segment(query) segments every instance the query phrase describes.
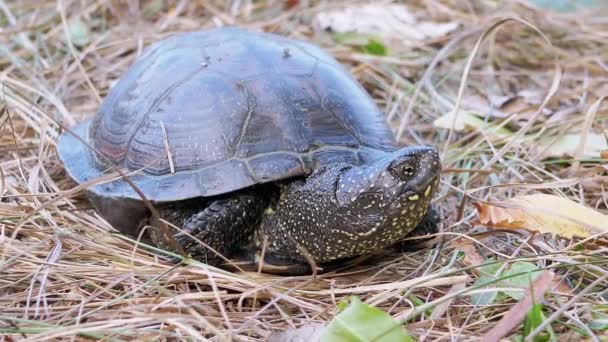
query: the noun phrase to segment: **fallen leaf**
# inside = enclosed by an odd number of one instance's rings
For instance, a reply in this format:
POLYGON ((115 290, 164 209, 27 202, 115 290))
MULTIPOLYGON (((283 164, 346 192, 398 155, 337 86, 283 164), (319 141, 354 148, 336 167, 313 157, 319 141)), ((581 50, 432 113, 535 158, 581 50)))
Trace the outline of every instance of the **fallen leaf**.
POLYGON ((378 55, 382 56, 387 55, 387 49, 383 43, 379 41, 379 39, 371 35, 362 34, 350 32, 344 33, 337 33, 334 37, 338 43, 354 46, 358 48, 363 52, 374 55, 378 55))
POLYGON ((574 290, 570 287, 568 283, 564 277, 560 275, 556 275, 552 285, 552 291, 555 293, 563 295, 568 295, 572 294, 574 290))
MULTIPOLYGON (((500 270, 504 263, 496 262, 491 258, 490 258, 479 269, 480 276, 477 279, 474 284, 475 287, 482 286, 486 284, 491 283, 501 276, 500 270)), ((497 290, 480 293, 476 293, 472 294, 472 303, 475 305, 488 305, 493 303, 496 299, 500 291, 497 290)), ((487 289, 495 288, 498 284, 494 283, 487 286, 487 289)))
POLYGON ((353 296, 347 306, 337 315, 332 320, 323 333, 320 340, 332 342, 337 341, 341 342, 352 341, 392 341, 415 342, 406 332, 404 328, 394 319, 387 313, 377 308, 364 303, 357 297, 353 296))
POLYGON ((74 19, 68 23, 68 28, 70 36, 70 41, 76 46, 81 47, 87 45, 89 42, 89 29, 83 21, 79 19, 74 19))
POLYGON ((452 128, 456 131, 463 131, 467 128, 474 128, 479 127, 483 125, 483 120, 469 112, 464 111, 460 111, 459 115, 454 119, 454 112, 450 112, 437 118, 433 123, 434 126, 438 128, 448 129, 452 129, 452 128))
POLYGON ((596 331, 608 331, 608 305, 595 305, 591 307, 591 313, 592 319, 589 324, 589 328, 596 331))
POLYGON ((476 94, 472 94, 463 96, 461 103, 461 108, 472 112, 481 114, 484 117, 493 117, 504 118, 510 115, 501 110, 504 105, 512 101, 512 97, 508 96, 488 94, 487 96, 483 96, 476 94))
POLYGON ((339 9, 320 12, 315 18, 315 24, 321 29, 339 33, 350 32, 375 35, 381 38, 398 41, 404 45, 410 45, 434 38, 442 37, 458 28, 459 24, 455 22, 440 23, 429 21, 419 21, 410 11, 407 6, 400 4, 386 4, 372 3, 363 5, 359 4, 345 7, 339 9))
POLYGON ((478 129, 482 129, 486 135, 498 138, 503 137, 510 137, 513 133, 506 128, 497 126, 493 123, 487 122, 472 112, 463 110, 459 111, 459 112, 454 123, 454 113, 453 111, 441 116, 434 121, 433 125, 438 128, 449 129, 453 127, 455 131, 462 131, 478 129))
POLYGON ((272 333, 267 339, 268 342, 300 342, 319 341, 322 334, 327 324, 321 323, 311 323, 294 329, 288 329, 284 331, 272 333))
POLYGON ((532 307, 534 303, 538 303, 543 297, 550 286, 554 277, 554 273, 547 271, 543 271, 541 275, 534 282, 526 293, 523 299, 513 306, 502 318, 495 326, 482 337, 481 341, 488 342, 498 341, 509 334, 511 330, 518 326, 524 319, 532 307))
POLYGON ((299 5, 300 3, 300 1, 298 0, 287 0, 285 4, 285 8, 288 9, 292 9, 294 7, 299 5))
MULTIPOLYGON (((542 152, 542 158, 569 156, 574 156, 581 140, 581 133, 562 134, 558 137, 551 137, 540 139, 539 147, 542 152)), ((604 135, 599 133, 588 133, 585 144, 585 148, 581 157, 586 158, 596 158, 601 157, 602 152, 608 151, 608 144, 604 135)))
POLYGON ((474 286, 479 286, 491 283, 485 289, 500 288, 493 291, 488 291, 472 294, 472 302, 476 305, 488 305, 494 302, 501 293, 516 300, 520 300, 524 297, 524 293, 517 288, 522 289, 528 288, 535 279, 537 279, 541 271, 534 263, 518 261, 504 268, 504 262, 496 262, 490 257, 479 269, 480 276, 474 284, 474 286))
MULTIPOLYGON (((505 279, 501 281, 499 285, 502 285, 510 287, 526 288, 530 287, 534 280, 535 280, 541 275, 540 270, 534 263, 518 261, 513 263, 509 269, 503 273, 505 279)), ((521 300, 524 296, 524 292, 518 291, 504 290, 503 292, 510 297, 517 300, 521 300)))
POLYGON ((475 242, 470 239, 461 237, 452 241, 451 246, 455 249, 461 250, 464 254, 464 259, 463 261, 467 264, 471 266, 477 266, 482 264, 485 262, 485 258, 480 254, 475 246, 475 242))
POLYGON ((608 317, 603 317, 605 318, 596 318, 589 323, 589 328, 593 330, 600 331, 604 331, 608 330, 608 317))
POLYGON ((575 236, 586 237, 599 233, 608 232, 608 216, 597 211, 562 197, 544 194, 535 194, 516 197, 505 201, 491 204, 482 202, 474 203, 479 215, 479 222, 489 227, 511 229, 524 229, 557 235, 567 238, 571 238, 575 236))
MULTIPOLYGON (((598 191, 603 191, 608 183, 608 176, 595 175, 585 179, 580 183, 585 191, 593 192, 598 191)), ((605 158, 603 159, 608 159, 608 150, 605 158)))

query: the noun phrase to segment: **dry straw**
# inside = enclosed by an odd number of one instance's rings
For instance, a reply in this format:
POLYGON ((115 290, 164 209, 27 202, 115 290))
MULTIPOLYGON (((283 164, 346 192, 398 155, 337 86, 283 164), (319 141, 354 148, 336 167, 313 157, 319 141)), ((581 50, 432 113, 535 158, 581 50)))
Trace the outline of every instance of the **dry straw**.
MULTIPOLYGON (((496 200, 535 190, 564 196, 606 212, 606 161, 578 158, 574 168, 565 158, 541 159, 540 138, 557 138, 578 126, 584 134, 606 128, 607 106, 599 99, 607 95, 608 23, 597 18, 547 14, 518 1, 498 5, 508 17, 494 18, 497 9, 466 1, 407 1, 409 9, 423 19, 459 22, 458 30, 439 38, 417 41, 408 46, 386 41, 391 56, 374 56, 334 42, 329 33, 318 32, 312 23, 317 13, 344 6, 351 2, 299 1, 173 1, 104 1, 98 0, 0 1, 0 319, 0 340, 143 340, 161 339, 264 340, 273 332, 331 319, 340 301, 353 293, 404 322, 412 335, 429 340, 473 340, 489 331, 515 303, 505 298, 487 305, 473 305, 470 294, 486 290, 473 284, 480 271, 454 248, 453 240, 486 231, 475 223, 475 212, 465 199, 496 200), (441 190, 435 201, 444 217, 438 245, 413 252, 386 251, 350 269, 311 277, 281 277, 252 272, 229 272, 187 259, 177 265, 169 260, 175 256, 118 234, 93 211, 81 192, 89 184, 77 186, 68 179, 55 153, 55 140, 60 130, 94 114, 106 92, 146 45, 172 33, 229 24, 270 31, 317 42, 346 65, 379 103, 403 144, 428 143, 443 147, 445 169, 441 190), (449 112, 473 109, 483 113, 487 122, 500 122, 513 133, 509 137, 496 137, 483 128, 465 131, 437 129, 432 121, 449 112), (507 104, 499 101, 500 97, 511 97, 507 104)), ((599 237, 579 242, 498 231, 466 238, 482 257, 509 261, 525 260, 555 273, 564 283, 550 287, 543 302, 548 318, 545 322, 562 341, 585 334, 590 341, 600 339, 588 325, 600 304, 606 304, 607 252, 599 237)))

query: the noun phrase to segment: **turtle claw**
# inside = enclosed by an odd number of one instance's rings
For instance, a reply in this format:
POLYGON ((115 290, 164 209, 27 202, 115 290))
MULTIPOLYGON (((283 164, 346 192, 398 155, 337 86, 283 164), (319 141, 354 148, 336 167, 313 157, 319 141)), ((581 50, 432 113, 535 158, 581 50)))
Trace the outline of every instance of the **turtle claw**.
POLYGON ((271 254, 266 254, 263 259, 260 253, 256 252, 254 255, 254 262, 258 269, 265 273, 280 275, 288 275, 295 276, 308 275, 312 273, 312 269, 308 264, 296 261, 291 262, 282 258, 275 257, 271 254))
MULTIPOLYGON (((259 271, 260 268, 262 272, 271 274, 287 276, 300 276, 313 275, 312 269, 311 265, 303 261, 296 260, 290 261, 272 254, 265 254, 263 261, 259 251, 253 254, 254 263, 259 271)), ((342 259, 316 265, 316 274, 326 274, 332 272, 338 272, 347 270, 360 264, 368 258, 369 254, 357 257, 342 259)))

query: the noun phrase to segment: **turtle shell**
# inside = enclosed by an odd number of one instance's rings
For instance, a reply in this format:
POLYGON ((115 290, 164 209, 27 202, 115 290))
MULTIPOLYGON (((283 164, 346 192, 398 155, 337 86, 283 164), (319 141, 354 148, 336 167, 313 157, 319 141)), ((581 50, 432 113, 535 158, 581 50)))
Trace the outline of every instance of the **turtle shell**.
MULTIPOLYGON (((360 163, 373 158, 380 152, 395 150, 395 142, 383 115, 366 92, 339 63, 321 50, 309 44, 272 34, 255 32, 234 28, 221 28, 173 35, 148 47, 109 92, 95 117, 76 126, 73 131, 88 144, 82 143, 66 131, 58 141, 58 152, 70 176, 80 183, 91 181, 104 176, 111 169, 108 160, 128 173, 135 184, 148 199, 154 202, 166 202, 225 193, 262 183, 308 174, 320 165, 341 161, 360 163)), ((88 189, 96 198, 121 199, 140 199, 128 183, 118 177, 88 189)))

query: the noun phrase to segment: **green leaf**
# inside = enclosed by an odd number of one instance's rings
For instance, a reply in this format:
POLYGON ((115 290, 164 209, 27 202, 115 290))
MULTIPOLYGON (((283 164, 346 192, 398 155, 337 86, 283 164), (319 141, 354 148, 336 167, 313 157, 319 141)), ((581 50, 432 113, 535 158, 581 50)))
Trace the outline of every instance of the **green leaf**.
POLYGON ((479 267, 479 271, 480 271, 482 275, 490 276, 495 277, 499 277, 500 275, 499 270, 503 267, 504 263, 505 262, 498 262, 492 258, 488 258, 484 264, 479 267))
POLYGON ((596 319, 592 320, 589 324, 589 328, 596 331, 604 331, 608 330, 608 317, 601 319, 596 319))
MULTIPOLYGON (((545 317, 542 311, 542 304, 533 304, 527 314, 526 318, 524 322, 524 335, 527 336, 537 327, 544 321, 545 317)), ((532 340, 535 342, 545 342, 550 340, 550 335, 544 332, 538 335, 532 340)))
POLYGON ((357 297, 351 297, 350 304, 331 321, 322 334, 320 341, 325 342, 353 342, 376 341, 393 341, 414 342, 415 340, 409 336, 398 322, 385 312, 379 309, 364 303, 357 297))
POLYGON ((594 311, 591 312, 592 319, 589 324, 589 328, 596 331, 604 331, 608 330, 608 305, 597 305, 592 307, 594 311))
MULTIPOLYGON (((504 277, 510 277, 500 281, 500 285, 528 289, 541 273, 541 271, 534 263, 517 261, 505 272, 503 274, 504 277), (518 274, 520 275, 513 276, 513 275, 518 274)), ((525 296, 525 292, 519 291, 502 291, 510 297, 516 300, 521 300, 525 296)))
MULTIPOLYGON (((419 307, 425 304, 425 302, 417 296, 412 294, 408 296, 408 297, 414 305, 415 307, 419 307)), ((432 308, 429 308, 423 312, 426 316, 429 316, 433 313, 432 308)), ((410 321, 414 321, 419 317, 422 312, 421 313, 410 318, 408 322, 410 321)))
POLYGON ((89 29, 83 21, 79 19, 73 19, 68 25, 69 32, 71 41, 75 46, 80 47, 87 45, 89 42, 89 29))
POLYGON ((338 310, 340 312, 344 311, 348 306, 349 302, 348 303, 348 299, 344 298, 337 304, 338 310))
MULTIPOLYGON (((484 264, 480 266, 479 270, 481 275, 474 284, 474 286, 481 286, 496 280, 496 279, 500 277, 500 273, 498 273, 503 264, 502 262, 495 262, 493 258, 489 258, 484 264)), ((494 302, 498 296, 499 290, 480 293, 476 293, 472 295, 472 301, 474 305, 488 305, 494 302)), ((490 290, 497 286, 493 284, 486 287, 485 290, 490 290)))
MULTIPOLYGON (((484 265, 480 266, 480 276, 476 281, 474 285, 479 286, 495 281, 493 285, 489 285, 484 289, 491 289, 495 287, 513 287, 525 289, 529 288, 534 280, 540 275, 542 270, 538 268, 534 263, 517 261, 501 273, 498 273, 504 263, 500 262, 496 262, 492 259, 488 259, 484 265)), ((472 294, 472 302, 476 305, 488 305, 494 302, 498 299, 504 299, 503 296, 505 295, 519 301, 525 296, 525 292, 515 290, 511 291, 507 290, 498 290, 493 292, 478 293, 472 294)))
POLYGON ((334 38, 338 43, 346 45, 355 46, 364 46, 368 44, 371 37, 369 35, 353 32, 340 32, 334 34, 334 38))
MULTIPOLYGON (((493 303, 496 299, 499 292, 498 290, 492 291, 490 290, 496 286, 494 285, 489 285, 483 289, 488 290, 488 292, 476 293, 472 295, 472 303, 475 305, 488 305, 493 303)), ((491 282, 497 278, 485 276, 480 276, 476 281, 473 286, 481 286, 491 282)))
POLYGON ((341 33, 337 33, 334 35, 334 39, 341 44, 353 46, 358 48, 359 50, 368 54, 383 56, 387 55, 387 49, 385 45, 377 38, 371 35, 358 33, 354 32, 343 32, 341 33))
POLYGON ((411 295, 407 297, 412 301, 412 303, 416 306, 422 306, 424 303, 424 301, 423 301, 415 295, 411 295))
POLYGON ((380 42, 373 39, 370 39, 367 45, 365 45, 364 50, 366 53, 374 55, 383 56, 387 55, 387 50, 385 46, 380 42))
POLYGON ((516 334, 510 337, 513 342, 524 342, 524 339, 522 335, 516 334))

